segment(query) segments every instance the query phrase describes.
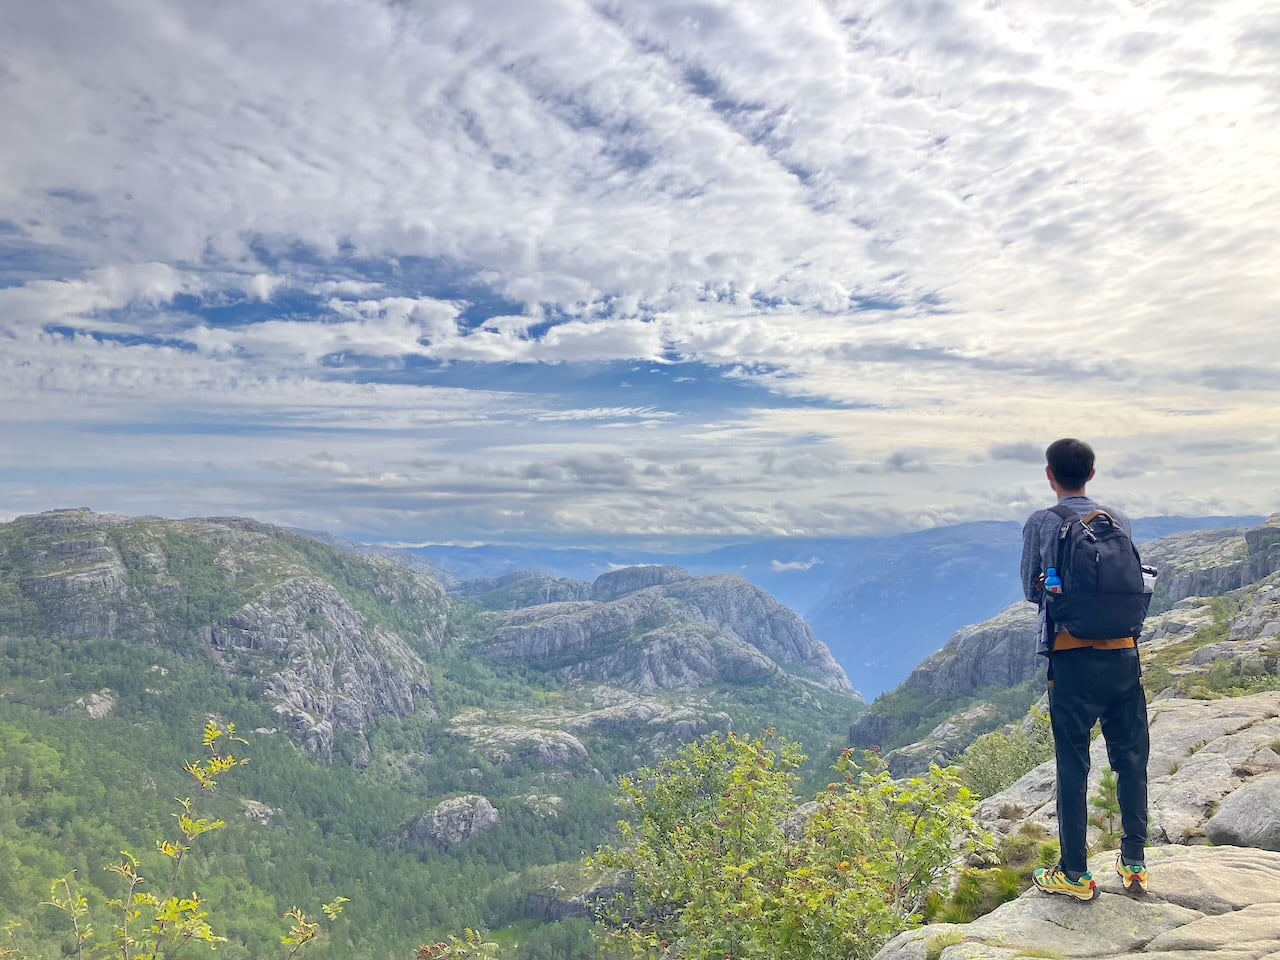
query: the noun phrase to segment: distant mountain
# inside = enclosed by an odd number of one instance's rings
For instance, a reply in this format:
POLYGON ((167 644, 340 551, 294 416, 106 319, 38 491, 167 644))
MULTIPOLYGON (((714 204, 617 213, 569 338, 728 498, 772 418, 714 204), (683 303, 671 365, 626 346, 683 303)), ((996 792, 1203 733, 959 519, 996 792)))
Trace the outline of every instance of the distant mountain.
MULTIPOLYGON (((655 551, 644 546, 606 550, 487 545, 475 547, 431 546, 410 551, 465 578, 500 578, 518 572, 539 571, 552 577, 589 581, 613 568, 638 564, 679 565, 695 575, 730 573, 746 578, 804 616, 860 691, 870 697, 896 686, 920 662, 963 626, 982 621, 1022 596, 1017 572, 1021 548, 1021 523, 992 521, 972 523, 886 537, 767 539, 687 552, 655 551)), ((1257 525, 1260 517, 1155 517, 1135 520, 1135 536, 1141 543, 1182 531, 1257 525)))
POLYGON ((695 577, 679 567, 649 565, 623 568, 601 575, 593 583, 517 573, 494 581, 465 581, 458 590, 492 609, 510 611, 494 614, 487 652, 490 657, 527 661, 570 677, 604 680, 641 692, 694 688, 723 680, 741 683, 766 683, 776 676, 792 677, 824 689, 853 694, 848 677, 800 617, 742 577, 719 575, 695 577))

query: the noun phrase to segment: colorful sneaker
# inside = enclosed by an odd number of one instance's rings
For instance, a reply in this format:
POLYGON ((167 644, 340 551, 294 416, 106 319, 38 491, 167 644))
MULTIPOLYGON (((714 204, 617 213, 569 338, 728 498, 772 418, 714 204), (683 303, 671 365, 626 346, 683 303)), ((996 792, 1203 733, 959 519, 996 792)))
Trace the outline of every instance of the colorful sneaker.
POLYGON ((1122 880, 1123 887, 1130 892, 1146 892, 1148 888, 1148 874, 1144 864, 1125 864, 1118 853, 1116 863, 1116 870, 1122 880))
POLYGON ((1046 893, 1067 895, 1084 902, 1092 901, 1097 895, 1096 883, 1089 872, 1083 873, 1078 880, 1072 881, 1060 867, 1038 869, 1031 875, 1035 886, 1046 893))

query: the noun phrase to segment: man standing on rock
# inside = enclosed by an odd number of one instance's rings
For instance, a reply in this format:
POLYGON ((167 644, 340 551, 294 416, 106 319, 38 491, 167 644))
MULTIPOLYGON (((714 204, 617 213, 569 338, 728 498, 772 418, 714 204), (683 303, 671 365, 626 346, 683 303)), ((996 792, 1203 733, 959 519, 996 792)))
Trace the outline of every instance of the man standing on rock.
POLYGON ((1147 890, 1147 873, 1144 864, 1147 829, 1147 767, 1149 751, 1147 708, 1136 644, 1150 596, 1143 597, 1142 566, 1132 545, 1130 519, 1087 498, 1085 488, 1094 475, 1094 451, 1077 439, 1060 439, 1046 449, 1046 477, 1058 499, 1056 507, 1035 511, 1024 525, 1021 573, 1026 599, 1041 606, 1040 653, 1047 656, 1050 716, 1055 748, 1060 859, 1056 867, 1037 870, 1032 879, 1041 890, 1087 901, 1096 897, 1096 885, 1087 867, 1087 790, 1092 726, 1100 719, 1111 767, 1116 774, 1123 838, 1115 865, 1127 890, 1147 890))

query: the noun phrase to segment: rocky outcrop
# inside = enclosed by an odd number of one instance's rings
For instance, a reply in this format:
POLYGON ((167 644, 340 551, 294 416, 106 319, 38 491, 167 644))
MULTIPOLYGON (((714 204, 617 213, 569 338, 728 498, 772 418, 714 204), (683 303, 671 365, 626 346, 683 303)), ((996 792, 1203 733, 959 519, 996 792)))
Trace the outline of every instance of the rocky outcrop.
POLYGON ((268 805, 257 800, 242 798, 240 802, 242 811, 247 818, 261 825, 269 825, 275 816, 277 811, 268 805))
POLYGON ((465 795, 441 802, 410 824, 393 839, 394 844, 401 847, 420 848, 430 846, 443 850, 453 848, 499 826, 501 819, 498 811, 486 797, 478 795, 465 795))
MULTIPOLYGON (((968 711, 964 701, 978 691, 1014 687, 1034 677, 1043 667, 1044 660, 1035 653, 1038 611, 1030 604, 1022 602, 1008 608, 990 620, 957 632, 946 645, 918 666, 896 691, 873 704, 853 725, 850 731, 850 742, 861 747, 899 742, 920 719, 914 712, 901 709, 896 700, 908 698, 921 703, 926 717, 938 706, 960 707, 959 714, 968 711)), ((963 726, 975 737, 992 728, 964 721, 963 726)), ((952 742, 947 748, 962 751, 967 744, 952 742)), ((944 719, 940 725, 944 727, 952 720, 944 719)))
POLYGON ((92 693, 75 701, 75 706, 83 709, 90 718, 96 720, 103 719, 112 713, 118 704, 114 694, 110 689, 105 688, 95 693, 92 693))
POLYGON ((0 527, 0 631, 64 644, 98 640, 144 646, 160 642, 193 656, 211 655, 227 672, 261 679, 264 696, 295 740, 314 756, 330 760, 339 744, 343 756, 362 766, 369 758, 367 733, 378 716, 400 717, 430 706, 430 679, 420 655, 440 647, 450 607, 443 589, 433 581, 387 560, 353 555, 263 523, 236 518, 173 521, 100 515, 84 509, 26 516, 0 527))
POLYGON ((1142 546, 1141 550, 1144 562, 1154 565, 1160 570, 1153 607, 1158 612, 1187 597, 1218 596, 1238 589, 1280 571, 1280 515, 1275 515, 1259 528, 1188 532, 1168 537, 1142 546))
POLYGON ((147 610, 139 610, 129 602, 129 571, 110 534, 129 521, 123 517, 95 514, 79 508, 21 517, 8 524, 0 541, 0 568, 12 577, 9 596, 0 612, 0 633, 44 635, 52 639, 114 639, 120 636, 155 636, 155 623, 147 610))
POLYGON ((491 725, 454 722, 449 728, 451 732, 466 739, 492 762, 504 766, 519 760, 528 760, 544 766, 561 766, 589 760, 589 754, 580 740, 568 732, 531 726, 491 725))
POLYGON ((1097 960, 1137 955, 1162 960, 1259 960, 1276 957, 1280 942, 1280 853, 1231 847, 1209 848, 1162 847, 1149 850, 1150 893, 1132 896, 1125 893, 1113 868, 1114 853, 1101 853, 1089 861, 1100 895, 1088 905, 1032 889, 971 924, 932 924, 900 934, 880 951, 875 960, 1014 960, 1019 957, 1089 958, 1097 960))
POLYGON ((537 816, 544 819, 557 817, 564 807, 566 801, 563 797, 552 794, 531 794, 518 798, 521 804, 537 816))
POLYGON ((703 625, 676 622, 640 635, 623 648, 563 667, 560 672, 569 679, 628 684, 631 689, 646 693, 667 690, 691 690, 721 682, 743 685, 761 685, 781 674, 778 665, 754 648, 734 642, 703 625))
POLYGON ((1256 684, 1268 678, 1280 678, 1280 574, 1273 574, 1263 581, 1221 598, 1189 598, 1179 602, 1171 609, 1149 621, 1151 639, 1144 646, 1144 658, 1151 663, 1165 666, 1168 676, 1162 679, 1163 692, 1151 690, 1162 697, 1189 695, 1203 697, 1216 696, 1203 685, 1214 678, 1229 677, 1246 684, 1256 684))
POLYGON ((607 602, 651 587, 683 582, 691 579, 691 575, 685 569, 673 566, 651 565, 641 565, 618 569, 602 575, 593 582, 591 592, 591 599, 600 602, 607 602))
POLYGON ((571 712, 528 714, 520 718, 527 723, 557 724, 568 730, 580 733, 626 733, 633 740, 646 740, 656 749, 669 742, 685 742, 716 730, 726 732, 732 727, 728 713, 686 704, 673 704, 661 699, 602 684, 589 691, 594 705, 591 709, 571 712))
POLYGON ((208 629, 208 642, 230 669, 242 669, 251 664, 264 679, 266 695, 283 724, 311 755, 332 758, 335 736, 349 735, 357 740, 356 764, 367 765, 369 756, 367 732, 378 716, 408 716, 424 704, 429 708, 430 680, 426 666, 399 636, 368 623, 329 583, 302 575, 283 582, 208 629))
POLYGON ((994 705, 982 703, 956 714, 934 728, 924 739, 887 753, 885 758, 893 777, 917 776, 927 773, 932 764, 946 766, 955 760, 979 735, 992 729, 997 723, 999 712, 994 705))
POLYGON ((1031 678, 1043 666, 1043 659, 1036 655, 1036 629, 1038 614, 1036 607, 1026 602, 1021 602, 1006 609, 989 621, 958 631, 943 648, 916 668, 904 683, 904 687, 942 698, 962 696, 986 688, 1013 687, 1031 678))
POLYGON ((830 689, 852 691, 849 680, 826 646, 817 640, 811 628, 795 612, 779 603, 765 591, 739 576, 713 575, 678 581, 663 588, 662 596, 678 604, 680 615, 712 625, 722 634, 754 648, 787 670, 809 678, 830 689))
POLYGON ((473 601, 488 610, 510 610, 546 604, 587 600, 592 599, 593 587, 586 581, 556 577, 538 572, 520 571, 497 578, 480 578, 463 581, 451 590, 453 595, 473 601))
MULTIPOLYGON (((1149 764, 1149 830, 1152 843, 1204 844, 1209 824, 1236 792, 1248 786, 1252 794, 1228 806, 1228 817, 1214 829, 1234 830, 1233 837, 1242 838, 1233 809, 1257 809, 1256 799, 1273 796, 1280 779, 1280 690, 1250 696, 1207 701, 1178 699, 1158 700, 1150 706, 1151 753, 1149 764)), ((1056 834, 1054 764, 1050 761, 1034 769, 1009 788, 980 802, 978 820, 999 836, 1009 834, 1027 821, 1041 824, 1056 834)), ((1107 764, 1104 740, 1100 736, 1092 743, 1089 794, 1095 795, 1107 764)), ((1268 817, 1254 825, 1260 833, 1269 836, 1280 827, 1280 807, 1273 806, 1268 817)), ((1090 826, 1090 843, 1100 838, 1097 826, 1090 826)))
POLYGON ((496 657, 528 660, 573 679, 608 681, 641 692, 694 688, 718 682, 759 683, 784 673, 834 691, 853 693, 847 676, 801 618, 740 577, 690 577, 683 569, 667 567, 637 567, 614 571, 599 578, 592 588, 592 600, 543 604, 497 615, 488 650, 496 657))
POLYGON ((581 691, 585 703, 575 696, 580 705, 521 711, 505 715, 493 715, 476 707, 452 717, 449 731, 464 738, 495 763, 503 766, 523 761, 541 767, 576 768, 580 775, 591 758, 582 738, 600 737, 615 741, 622 739, 633 745, 638 764, 712 731, 728 731, 732 726, 729 714, 686 703, 672 703, 608 685, 600 685, 581 691))

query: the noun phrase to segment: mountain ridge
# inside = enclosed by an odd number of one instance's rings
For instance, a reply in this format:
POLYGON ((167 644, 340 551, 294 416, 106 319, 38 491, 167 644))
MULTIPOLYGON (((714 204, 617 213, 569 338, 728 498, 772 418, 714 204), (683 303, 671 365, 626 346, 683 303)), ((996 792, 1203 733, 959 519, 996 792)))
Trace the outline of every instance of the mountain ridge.
MULTIPOLYGON (((580 548, 562 549, 500 545, 420 547, 410 551, 454 571, 464 580, 494 579, 536 571, 559 579, 589 582, 612 567, 640 564, 681 566, 695 575, 733 572, 746 578, 801 614, 863 692, 871 697, 899 684, 915 666, 961 627, 980 621, 1022 596, 1017 571, 1021 545, 1021 524, 1014 521, 975 521, 967 523, 888 536, 816 538, 767 538, 684 552, 657 550, 644 541, 626 549, 580 548)), ((1261 523, 1263 516, 1241 517, 1153 517, 1134 520, 1135 538, 1145 542, 1178 531, 1261 523)))

